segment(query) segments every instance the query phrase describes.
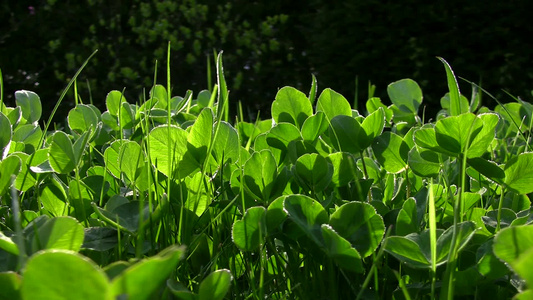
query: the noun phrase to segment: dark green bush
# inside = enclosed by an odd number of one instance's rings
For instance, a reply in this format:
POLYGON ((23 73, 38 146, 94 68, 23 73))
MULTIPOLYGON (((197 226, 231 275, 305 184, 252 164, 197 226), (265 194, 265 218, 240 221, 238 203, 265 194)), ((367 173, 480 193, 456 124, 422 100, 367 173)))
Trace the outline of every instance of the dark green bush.
MULTIPOLYGON (((196 92, 207 88, 207 60, 212 58, 213 50, 224 50, 224 63, 232 101, 241 101, 253 116, 258 108, 268 117, 270 104, 279 87, 289 85, 308 91, 312 72, 317 75, 319 87, 331 87, 352 100, 355 95, 355 77, 359 78, 359 101, 366 99, 366 85, 370 81, 377 86, 376 95, 386 99, 386 85, 407 76, 421 84, 430 116, 436 113, 432 109, 446 91, 442 66, 435 57, 445 57, 455 69, 457 75, 479 83, 503 101, 509 100, 502 89, 528 100, 533 80, 533 62, 531 54, 533 30, 529 16, 533 4, 527 0, 488 2, 479 0, 436 3, 424 1, 385 2, 372 0, 356 1, 305 1, 185 0, 65 1, 38 1, 6 1, 0 4, 1 31, 0 38, 0 66, 4 76, 6 101, 12 101, 14 90, 27 89, 36 91, 50 107, 75 71, 96 48, 100 50, 78 79, 78 89, 83 101, 93 100, 96 105, 102 105, 106 94, 113 89, 125 89, 129 102, 136 101, 153 83, 155 59, 158 63, 157 82, 166 83, 166 52, 168 40, 172 45, 171 62, 173 94, 181 95, 189 88, 196 92)), ((462 91, 468 98, 471 87, 461 82, 462 91)), ((491 105, 490 99, 484 97, 485 103, 491 105)))

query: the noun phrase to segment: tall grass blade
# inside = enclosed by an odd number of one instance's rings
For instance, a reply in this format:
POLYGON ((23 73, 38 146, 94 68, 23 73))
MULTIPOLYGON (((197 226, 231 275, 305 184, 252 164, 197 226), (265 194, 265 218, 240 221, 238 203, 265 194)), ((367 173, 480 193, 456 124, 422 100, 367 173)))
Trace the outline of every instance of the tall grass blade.
POLYGON ((314 105, 316 101, 317 87, 317 80, 314 74, 312 74, 312 81, 311 88, 309 94, 309 99, 311 103, 311 105, 314 105))
POLYGON ((4 105, 3 98, 3 78, 1 68, 0 70, 0 112, 4 113, 3 109, 4 105))
POLYGON ((434 193, 433 188, 433 183, 429 183, 428 198, 428 207, 429 225, 430 239, 431 265, 431 273, 432 278, 431 279, 431 299, 435 299, 436 270, 437 250, 436 222, 435 201, 434 193))
POLYGON ((452 69, 450 65, 441 57, 437 57, 444 65, 446 71, 447 77, 448 87, 450 95, 450 116, 460 115, 464 111, 461 111, 459 86, 452 69))
POLYGON ((41 148, 44 141, 45 134, 47 131, 56 112, 58 108, 65 96, 68 91, 79 75, 88 63, 91 58, 99 51, 95 50, 85 61, 82 65, 77 71, 73 77, 69 82, 61 94, 49 117, 48 121, 46 122, 44 130, 38 145, 40 149, 41 148))
POLYGON ((229 111, 228 102, 228 91, 224 74, 223 66, 222 62, 222 58, 223 50, 218 54, 217 61, 217 75, 218 95, 217 116, 217 120, 228 121, 228 115, 229 111))

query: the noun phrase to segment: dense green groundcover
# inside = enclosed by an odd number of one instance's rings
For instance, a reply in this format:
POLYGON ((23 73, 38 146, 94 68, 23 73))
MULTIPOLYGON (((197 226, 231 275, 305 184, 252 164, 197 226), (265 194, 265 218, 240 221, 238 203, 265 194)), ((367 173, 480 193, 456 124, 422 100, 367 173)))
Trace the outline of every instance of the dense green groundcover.
POLYGON ((314 79, 308 96, 293 87, 280 88, 272 105, 272 119, 246 122, 240 114, 234 121, 228 116, 228 94, 220 54, 217 60, 217 83, 211 91, 189 92, 183 97, 173 96, 168 88, 155 84, 145 102, 129 104, 119 90, 107 94, 105 113, 76 99, 64 128, 50 128, 50 123, 39 125, 42 108, 38 95, 29 91, 16 91, 16 107, 6 107, 0 100, 0 297, 4 299, 290 299, 486 299, 530 299, 533 280, 533 230, 529 194, 533 192, 533 155, 531 151, 532 105, 520 100, 496 107, 494 112, 481 105, 478 92, 469 100, 460 94, 453 71, 442 58, 450 90, 441 100, 442 109, 433 121, 419 112, 423 97, 418 84, 409 78, 393 82, 386 88, 392 105, 386 107, 379 98, 367 99, 365 112, 354 110, 342 95, 328 88, 319 93, 314 79))

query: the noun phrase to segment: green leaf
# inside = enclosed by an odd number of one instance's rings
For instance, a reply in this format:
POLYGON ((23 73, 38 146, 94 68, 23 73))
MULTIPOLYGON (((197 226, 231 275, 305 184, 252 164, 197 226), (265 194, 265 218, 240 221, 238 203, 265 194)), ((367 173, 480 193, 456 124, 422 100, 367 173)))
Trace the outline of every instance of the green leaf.
POLYGON ((213 143, 213 156, 217 162, 220 166, 224 165, 228 161, 232 162, 236 162, 239 157, 239 136, 236 129, 232 127, 228 122, 221 121, 218 131, 213 143))
POLYGON ((233 224, 232 233, 232 237, 234 244, 243 251, 255 251, 264 243, 264 239, 266 235, 266 223, 265 219, 266 213, 266 208, 259 206, 253 207, 246 210, 242 220, 238 220, 233 224))
POLYGON ((42 113, 42 108, 41 101, 38 95, 31 91, 24 90, 20 90, 15 92, 16 104, 20 107, 22 112, 22 117, 29 123, 37 122, 40 118, 42 113))
POLYGON ((362 128, 366 134, 364 135, 360 135, 359 138, 364 139, 359 142, 362 149, 364 149, 370 146, 374 139, 382 133, 385 123, 385 119, 384 110, 380 108, 372 113, 364 119, 361 125, 362 128))
POLYGON ((174 174, 178 171, 178 164, 187 150, 187 132, 179 127, 173 126, 169 127, 164 125, 155 128, 150 132, 149 137, 150 141, 149 148, 151 162, 154 167, 166 176, 170 176, 174 174), (171 157, 168 157, 168 153, 170 153, 171 157))
POLYGON ((344 115, 337 115, 331 120, 330 135, 332 146, 338 151, 344 152, 348 152, 354 154, 359 154, 363 149, 360 145, 360 141, 367 139, 365 131, 362 128, 359 122, 355 118, 344 115))
MULTIPOLYGON (((438 120, 435 126, 435 133, 437 142, 439 146, 456 155, 464 153, 468 149, 470 148, 474 139, 480 132, 482 130, 483 124, 482 120, 471 113, 466 113, 460 115, 448 117, 438 120)), ((474 154, 480 151, 475 149, 474 154)))
POLYGON ((9 143, 11 141, 12 133, 13 135, 11 124, 9 120, 4 114, 0 112, 0 157, 2 156, 3 150, 9 143))
POLYGON ((138 143, 131 141, 125 141, 120 147, 118 158, 118 162, 120 170, 130 181, 135 182, 140 175, 144 169, 145 163, 144 159, 145 155, 144 155, 140 145, 138 143))
POLYGON ((49 249, 54 249, 71 250, 76 252, 80 250, 84 237, 84 233, 83 226, 74 218, 64 216, 66 217, 57 217, 47 220, 43 225, 39 227, 32 241, 32 249, 34 253, 40 250, 49 249))
POLYGON ((116 229, 105 227, 88 227, 90 228, 85 228, 84 232, 85 234, 82 246, 83 249, 87 249, 97 251, 107 251, 116 247, 118 243, 118 238, 116 229))
MULTIPOLYGON (((458 252, 464 248, 474 235, 477 229, 477 227, 475 223, 471 221, 466 221, 456 225, 456 240, 458 252)), ((453 238, 453 226, 450 226, 444 233, 438 237, 437 242, 437 265, 438 265, 447 261, 453 238)))
POLYGON ((303 183, 302 187, 306 188, 312 191, 322 191, 328 186, 331 181, 332 174, 332 170, 328 164, 325 158, 315 153, 310 154, 305 154, 300 157, 296 162, 295 166, 294 171, 295 176, 303 183))
POLYGON ((10 155, 19 157, 21 162, 21 166, 20 171, 17 176, 15 182, 15 188, 20 191, 26 191, 34 186, 37 180, 36 175, 32 172, 30 170, 28 166, 28 160, 30 156, 28 154, 20 152, 15 152, 10 155))
POLYGON ((130 129, 134 127, 135 125, 135 106, 130 104, 126 102, 122 102, 121 105, 119 119, 119 127, 122 129, 130 129))
POLYGON ((187 147, 189 152, 192 156, 197 161, 199 165, 202 165, 205 160, 207 156, 207 152, 210 147, 212 141, 213 133, 213 111, 209 108, 204 108, 200 113, 195 122, 191 127, 187 140, 188 142, 187 147))
POLYGON ((477 115, 476 119, 481 119, 483 123, 481 129, 474 137, 469 147, 467 156, 468 158, 479 157, 486 153, 494 139, 496 131, 495 130, 498 123, 499 119, 498 115, 493 113, 489 113, 485 114, 477 115))
POLYGON ((366 103, 366 108, 369 113, 372 113, 380 108, 384 109, 385 114, 385 118, 387 122, 390 122, 393 116, 393 111, 383 104, 380 98, 376 97, 371 97, 373 98, 368 99, 366 103))
POLYGON ((198 295, 199 300, 222 300, 225 296, 229 290, 231 286, 232 276, 230 271, 226 269, 219 269, 221 270, 214 271, 203 280, 200 285, 198 295))
POLYGON ((494 239, 493 250, 495 255, 500 259, 509 264, 516 273, 526 280, 527 284, 531 288, 533 284, 533 225, 528 225, 526 226, 514 226, 503 229, 497 233, 494 239))
POLYGON ((71 109, 68 115, 68 124, 70 129, 78 133, 78 134, 92 129, 93 131, 97 127, 98 121, 98 117, 90 106, 81 104, 78 104, 75 108, 71 109))
POLYGON ((496 257, 493 251, 493 247, 494 239, 490 239, 479 247, 476 254, 477 266, 479 273, 489 279, 494 280, 501 277, 505 276, 509 272, 505 264, 496 257))
POLYGON ((53 136, 51 145, 48 153, 50 164, 53 170, 57 173, 62 174, 66 174, 71 172, 76 166, 76 156, 74 152, 72 144, 69 138, 65 133, 61 131, 57 131, 53 136))
POLYGON ((78 138, 74 143, 72 146, 75 160, 74 161, 75 165, 77 166, 81 160, 82 157, 85 151, 85 149, 88 143, 89 135, 92 133, 89 131, 84 131, 78 138))
MULTIPOLYGON (((432 264, 431 261, 430 238, 429 230, 425 230, 419 234, 417 233, 411 233, 404 237, 396 236, 388 237, 384 242, 384 249, 399 260, 410 265, 415 268, 431 268, 432 264)), ((444 231, 437 229, 437 258, 435 264, 438 266, 447 262, 453 238, 453 226, 444 231)), ((468 221, 456 225, 456 231, 457 233, 456 240, 458 252, 463 249, 473 236, 476 230, 476 226, 474 222, 468 221)))
POLYGON ((119 111, 121 106, 122 102, 127 102, 124 96, 120 91, 114 90, 110 92, 109 92, 106 97, 106 106, 108 111, 110 115, 118 118, 119 111))
POLYGON ((178 282, 175 280, 168 280, 167 283, 167 287, 177 299, 182 300, 197 300, 197 295, 192 292, 185 287, 182 283, 178 282))
POLYGON ((498 227, 498 219, 500 228, 510 227, 512 223, 515 219, 516 221, 517 216, 515 212, 508 208, 502 208, 500 211, 494 210, 487 212, 485 216, 482 217, 482 220, 486 226, 494 229, 498 227))
POLYGON ((533 290, 529 289, 530 290, 527 290, 520 292, 513 297, 513 300, 528 300, 533 299, 533 290))
POLYGON ((305 94, 292 87, 283 87, 277 93, 271 109, 272 117, 276 123, 280 123, 285 122, 290 123, 300 128, 301 128, 306 119, 313 114, 313 110, 310 101, 305 95, 305 94))
POLYGON ((445 154, 449 156, 454 155, 454 153, 447 150, 441 147, 437 141, 435 128, 431 127, 424 127, 419 129, 414 132, 414 138, 415 142, 419 147, 431 150, 437 152, 445 154))
POLYGON ((120 179, 121 177, 121 168, 119 162, 119 154, 121 146, 129 141, 124 139, 118 139, 113 141, 109 147, 105 150, 104 154, 104 158, 105 166, 114 177, 120 179))
POLYGON ((21 294, 20 290, 22 282, 22 277, 18 274, 14 272, 8 271, 10 272, 4 272, 0 273, 0 299, 18 300, 21 299, 21 294))
POLYGON ((271 202, 267 209, 265 219, 268 232, 270 234, 277 231, 285 220, 286 220, 288 215, 284 210, 283 204, 286 197, 288 197, 286 194, 277 198, 271 202))
POLYGON ((460 95, 459 86, 456 79, 453 71, 448 63, 441 57, 437 57, 444 65, 446 71, 448 87, 450 95, 450 115, 453 116, 459 115, 468 111, 462 111, 460 100, 460 95))
POLYGON ((6 236, 1 232, 0 233, 0 249, 4 250, 5 251, 14 255, 19 255, 19 249, 16 243, 10 237, 6 236))
POLYGON ((345 152, 337 152, 328 154, 327 159, 333 167, 332 182, 336 187, 346 186, 348 183, 357 179, 357 168, 354 157, 350 154, 345 152))
POLYGON ((32 154, 32 158, 31 163, 30 170, 34 172, 35 173, 52 173, 53 169, 51 167, 48 159, 48 155, 49 149, 45 148, 41 148, 36 151, 32 154))
POLYGON ((129 267, 110 282, 114 297, 121 295, 126 295, 126 298, 139 300, 150 299, 151 295, 164 283, 175 269, 179 261, 184 257, 185 251, 182 246, 173 245, 161 251, 159 254, 145 259, 129 267))
POLYGON ((442 169, 442 165, 439 157, 439 153, 428 150, 420 149, 414 147, 409 151, 408 158, 408 164, 410 169, 417 175, 423 177, 437 177, 442 169))
POLYGON ((525 252, 521 254, 516 260, 511 263, 513 269, 520 277, 524 279, 529 287, 533 287, 533 249, 530 249, 525 252))
POLYGON ((24 125, 18 125, 14 131, 12 137, 12 142, 20 142, 24 143, 24 152, 30 154, 34 152, 40 146, 39 144, 42 134, 41 128, 37 125, 29 124, 24 125))
POLYGON ((270 197, 271 191, 273 189, 273 185, 277 176, 277 164, 270 150, 263 150, 259 152, 254 152, 250 158, 245 163, 243 172, 244 174, 244 186, 248 192, 255 197, 264 201, 268 201, 270 197))
MULTIPOLYGON (((418 268, 430 268, 431 266, 429 259, 425 256, 415 238, 416 233, 414 233, 405 237, 396 236, 392 236, 385 239, 384 244, 384 250, 388 252, 395 257, 400 261, 408 264, 413 267, 418 268)), ((427 238, 429 242, 429 234, 427 234, 427 238)), ((429 252, 429 245, 427 245, 427 249, 429 252)))
POLYGON ((11 176, 14 176, 14 180, 19 173, 21 169, 21 159, 15 155, 11 155, 6 158, 0 162, 0 196, 1 196, 8 192, 12 184, 12 180, 11 176))
POLYGON ((479 157, 474 157, 476 158, 471 158, 466 161, 470 166, 483 175, 499 184, 503 184, 506 176, 504 170, 499 167, 495 162, 489 161, 483 158, 479 157))
POLYGON ((493 250, 495 255, 500 259, 507 263, 512 264, 522 255, 532 249, 533 249, 533 225, 529 225, 525 226, 514 226, 503 229, 497 233, 494 239, 493 250))
POLYGON ((208 107, 211 97, 211 93, 207 90, 203 90, 198 93, 196 101, 197 101, 197 103, 201 108, 208 107))
POLYGON ((402 207, 398 214, 396 221, 396 234, 402 236, 409 235, 407 234, 415 233, 419 231, 419 224, 417 212, 416 202, 414 198, 409 198, 404 202, 402 207))
POLYGON ((186 177, 185 182, 188 192, 187 200, 185 202, 184 207, 193 212, 199 217, 203 214, 211 203, 211 196, 210 192, 206 188, 206 183, 209 182, 210 178, 201 172, 197 172, 191 177, 186 177))
MULTIPOLYGON (((468 99, 462 95, 460 95, 459 102, 460 107, 460 111, 465 112, 473 112, 473 110, 470 110, 470 107, 468 99)), ((444 97, 442 97, 440 101, 441 105, 442 108, 447 110, 449 115, 450 109, 450 102, 451 104, 450 96, 450 92, 446 93, 444 97)))
POLYGON ((519 194, 528 194, 533 192, 533 153, 523 153, 517 156, 512 157, 506 164, 504 169, 505 175, 505 183, 506 187, 514 191, 519 194))
POLYGON ((269 130, 266 136, 266 140, 269 146, 285 151, 291 141, 298 140, 302 139, 300 132, 296 126, 292 124, 288 123, 278 123, 273 127, 269 130))
POLYGON ((294 221, 301 230, 305 233, 319 246, 323 247, 324 243, 321 231, 321 225, 327 223, 329 218, 326 212, 320 203, 310 197, 303 195, 291 195, 284 199, 284 207, 290 219, 294 221))
POLYGON ((385 226, 382 217, 376 213, 376 211, 372 205, 361 202, 349 202, 338 208, 330 217, 329 223, 334 230, 341 236, 350 242, 353 247, 358 251, 362 257, 370 256, 377 248, 382 241, 385 230, 385 226))
POLYGON ((353 272, 360 273, 364 272, 361 256, 355 248, 351 247, 350 242, 345 239, 335 232, 330 225, 326 224, 321 225, 322 236, 324 243, 324 249, 327 255, 334 260, 339 267, 353 272))
POLYGON ((87 258, 74 252, 66 250, 46 250, 33 255, 28 261, 23 276, 21 290, 23 299, 101 299, 110 300, 115 298, 111 293, 110 286, 106 275, 96 264, 87 258))
POLYGON ((510 102, 512 103, 506 103, 502 105, 497 105, 494 110, 498 115, 502 117, 505 125, 506 131, 504 132, 506 137, 515 136, 519 130, 523 132, 528 130, 531 120, 531 112, 529 114, 522 103, 510 102))
POLYGON ((92 212, 91 203, 94 198, 92 194, 90 193, 88 188, 83 181, 71 180, 70 179, 68 189, 70 205, 75 208, 74 214, 80 222, 84 222, 87 218, 92 212))
POLYGON ((352 115, 351 107, 349 103, 345 97, 331 89, 327 88, 320 94, 317 105, 317 112, 323 111, 326 116, 328 121, 331 121, 335 116, 342 115, 351 117, 352 115))
POLYGON ((326 131, 329 125, 328 121, 327 121, 325 113, 320 111, 306 119, 302 126, 301 133, 302 136, 305 141, 316 141, 319 136, 326 131))
POLYGON ((421 103, 423 98, 421 89, 417 83, 411 79, 403 79, 389 84, 387 88, 387 92, 392 103, 402 111, 407 113, 416 114, 421 103))
POLYGON ((385 132, 375 139, 372 148, 379 163, 384 167, 387 172, 395 174, 402 172, 407 168, 407 164, 409 148, 401 137, 392 132, 385 132))
POLYGON ((168 94, 166 89, 163 85, 157 84, 151 89, 150 94, 150 98, 154 98, 158 100, 156 107, 162 109, 166 110, 167 109, 168 101, 168 94))
MULTIPOLYGON (((143 214, 143 220, 149 220, 149 210, 148 203, 145 203, 142 210, 138 207, 140 207, 139 201, 121 202, 114 203, 110 200, 106 205, 105 209, 99 208, 93 201, 92 206, 95 211, 105 222, 114 227, 123 231, 134 233, 138 231, 141 214, 143 214)), ((122 198, 115 198, 117 202, 122 198)))

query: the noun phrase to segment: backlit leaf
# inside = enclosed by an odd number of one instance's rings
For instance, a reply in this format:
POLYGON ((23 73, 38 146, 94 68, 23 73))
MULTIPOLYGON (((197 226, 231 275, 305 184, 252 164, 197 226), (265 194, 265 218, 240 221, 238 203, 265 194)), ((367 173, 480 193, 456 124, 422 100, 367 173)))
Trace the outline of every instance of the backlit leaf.
POLYGON ((344 96, 340 94, 329 88, 327 88, 320 94, 317 105, 317 112, 323 111, 327 117, 327 121, 331 121, 335 116, 342 115, 351 117, 352 115, 351 107, 349 103, 344 96))
POLYGON ((266 220, 265 222, 266 208, 259 206, 258 206, 247 209, 242 220, 237 220, 234 224, 232 230, 232 238, 235 245, 244 251, 254 251, 258 249, 260 245, 264 243, 264 239, 266 235, 266 220))
POLYGON ((505 185, 510 189, 520 194, 528 194, 533 192, 533 153, 523 153, 517 156, 511 158, 506 164, 504 169, 505 175, 505 185))
POLYGON ((87 258, 75 252, 66 250, 46 250, 33 255, 28 261, 23 276, 21 290, 23 299, 62 299, 66 300, 73 299, 97 299, 110 300, 115 298, 111 293, 110 286, 106 275, 96 264, 87 258))
POLYGON ((389 84, 387 88, 387 92, 392 103, 402 111, 409 113, 416 114, 421 103, 423 98, 421 89, 417 83, 411 79, 403 79, 390 84, 389 84))
POLYGON ((313 114, 313 110, 310 101, 305 95, 305 94, 292 87, 282 87, 276 95, 275 100, 272 104, 271 113, 272 111, 272 117, 276 123, 286 122, 295 125, 300 129, 306 119, 313 114))

